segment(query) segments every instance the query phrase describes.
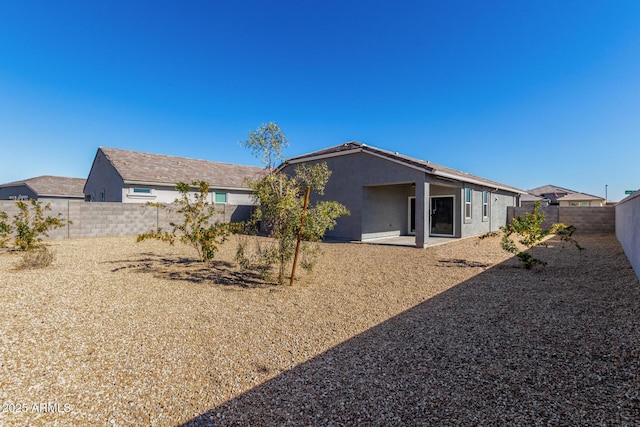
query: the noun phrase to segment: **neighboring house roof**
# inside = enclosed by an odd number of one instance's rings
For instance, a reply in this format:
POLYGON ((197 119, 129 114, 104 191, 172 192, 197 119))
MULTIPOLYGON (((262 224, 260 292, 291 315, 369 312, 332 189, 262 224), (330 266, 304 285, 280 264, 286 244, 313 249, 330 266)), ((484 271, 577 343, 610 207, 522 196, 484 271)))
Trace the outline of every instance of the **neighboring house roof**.
POLYGON ((295 157, 286 160, 280 167, 281 168, 288 164, 292 164, 352 154, 360 152, 364 152, 423 171, 426 173, 438 176, 500 189, 525 195, 525 191, 517 188, 449 168, 427 161, 417 159, 394 152, 389 151, 374 147, 356 141, 352 141, 343 144, 295 157))
POLYGON ((257 167, 195 159, 148 153, 112 148, 101 147, 99 148, 115 168, 126 184, 146 184, 174 186, 178 182, 190 183, 194 181, 204 180, 213 187, 220 188, 246 188, 245 179, 253 179, 263 173, 264 169, 257 167))
POLYGON ((579 192, 561 187, 556 186, 552 185, 546 185, 529 190, 529 193, 540 196, 549 195, 553 195, 555 199, 566 201, 586 201, 590 200, 597 201, 604 201, 604 198, 579 192))
POLYGON ((545 198, 529 193, 525 193, 520 197, 521 202, 530 202, 541 201, 545 200, 545 198))
POLYGON ((26 186, 40 197, 56 197, 79 198, 84 198, 83 190, 86 180, 82 178, 74 178, 54 176, 45 175, 28 179, 1 184, 0 187, 6 188, 7 187, 26 186))

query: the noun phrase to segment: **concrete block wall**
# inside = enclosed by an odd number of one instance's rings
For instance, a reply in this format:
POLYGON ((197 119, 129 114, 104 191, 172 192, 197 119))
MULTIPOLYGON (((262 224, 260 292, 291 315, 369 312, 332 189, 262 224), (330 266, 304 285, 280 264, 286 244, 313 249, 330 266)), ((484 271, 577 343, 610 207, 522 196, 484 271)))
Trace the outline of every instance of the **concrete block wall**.
MULTIPOLYGON (((82 202, 74 202, 63 200, 56 201, 44 202, 43 201, 42 206, 46 206, 48 203, 51 207, 51 211, 44 212, 46 216, 58 216, 60 213, 62 219, 69 220, 69 203, 84 203, 82 202)), ((6 213, 9 217, 9 222, 16 215, 18 214, 19 210, 16 205, 16 201, 6 200, 0 200, 0 210, 6 213)), ((69 238, 70 229, 66 226, 61 228, 56 229, 49 232, 49 239, 55 240, 56 239, 60 239, 69 238)))
POLYGON ((559 207, 559 222, 576 227, 576 234, 598 234, 615 233, 615 207, 607 206, 609 207, 559 207))
MULTIPOLYGON (((545 219, 542 225, 543 229, 548 229, 555 223, 559 222, 559 206, 547 206, 539 208, 545 215, 545 219)), ((526 213, 531 213, 533 208, 528 206, 521 207, 507 207, 507 223, 510 223, 515 217, 522 216, 526 213)))
POLYGON ((639 279, 640 279, 640 190, 636 192, 618 203, 615 207, 615 230, 616 236, 639 279))
MULTIPOLYGON (((615 232, 616 216, 614 207, 568 207, 548 206, 539 208, 545 215, 545 220, 543 223, 544 230, 550 228, 553 223, 563 223, 567 225, 572 225, 576 227, 576 234, 606 234, 615 232)), ((522 216, 526 213, 530 213, 533 207, 509 207, 507 213, 507 221, 509 222, 516 216, 522 216)))
MULTIPOLYGON (((166 230, 170 229, 169 222, 181 223, 182 217, 176 213, 143 204, 125 204, 117 202, 111 202, 89 203, 81 201, 51 201, 51 210, 45 213, 50 216, 56 216, 60 213, 62 218, 73 221, 70 225, 49 232, 49 239, 127 236, 133 236, 160 227, 166 230)), ((228 222, 232 221, 239 222, 246 221, 251 213, 251 206, 216 205, 216 215, 211 219, 215 221, 228 222)), ((1 200, 0 205, 0 211, 4 211, 11 218, 19 212, 14 201, 1 200)))

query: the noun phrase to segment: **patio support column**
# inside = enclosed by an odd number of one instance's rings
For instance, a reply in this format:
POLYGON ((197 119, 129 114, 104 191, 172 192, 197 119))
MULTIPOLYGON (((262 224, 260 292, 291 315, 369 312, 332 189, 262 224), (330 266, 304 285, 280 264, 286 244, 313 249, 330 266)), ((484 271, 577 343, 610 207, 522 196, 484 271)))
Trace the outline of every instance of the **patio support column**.
POLYGON ((429 229, 429 204, 430 188, 428 182, 423 181, 421 182, 416 182, 415 193, 415 243, 416 247, 421 248, 427 247, 428 243, 429 229))

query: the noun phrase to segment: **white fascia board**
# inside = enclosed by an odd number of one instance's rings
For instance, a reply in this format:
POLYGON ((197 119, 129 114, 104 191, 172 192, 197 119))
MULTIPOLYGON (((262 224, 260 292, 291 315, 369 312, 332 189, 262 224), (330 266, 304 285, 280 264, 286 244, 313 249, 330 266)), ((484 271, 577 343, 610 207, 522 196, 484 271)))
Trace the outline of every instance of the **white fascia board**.
MULTIPOLYGON (((129 185, 157 186, 160 187, 168 187, 172 189, 176 189, 175 188, 176 183, 158 182, 145 181, 129 180, 123 180, 124 184, 129 185)), ((246 187, 236 187, 218 186, 210 184, 210 189, 216 189, 232 191, 246 191, 251 192, 252 190, 246 187)))

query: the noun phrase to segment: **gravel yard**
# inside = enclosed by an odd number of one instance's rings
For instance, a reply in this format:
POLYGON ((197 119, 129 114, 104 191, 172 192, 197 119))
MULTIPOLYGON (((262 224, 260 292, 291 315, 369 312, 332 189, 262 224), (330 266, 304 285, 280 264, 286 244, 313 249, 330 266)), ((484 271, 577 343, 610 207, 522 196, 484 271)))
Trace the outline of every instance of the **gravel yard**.
POLYGON ((234 238, 222 248, 211 268, 200 264, 189 248, 153 242, 134 243, 135 237, 50 241, 57 260, 44 270, 14 270, 21 255, 0 252, 0 426, 58 426, 400 425, 640 425, 640 285, 614 235, 578 236, 584 252, 552 240, 537 253, 550 263, 546 268, 527 272, 499 248, 498 238, 468 239, 426 249, 358 244, 323 244, 325 253, 312 277, 303 272, 294 287, 273 286, 238 270, 233 262, 234 238))

